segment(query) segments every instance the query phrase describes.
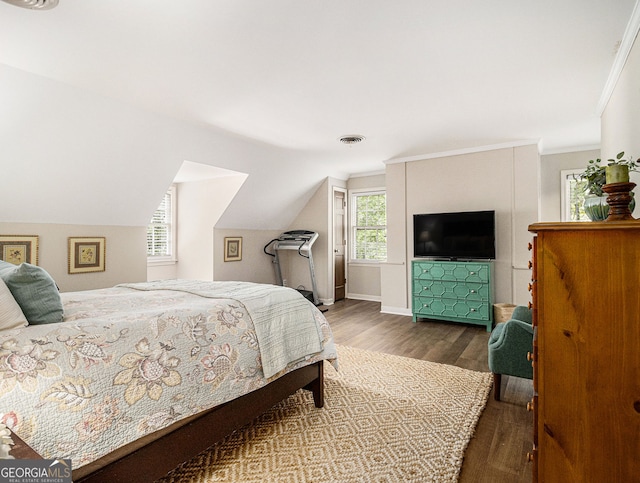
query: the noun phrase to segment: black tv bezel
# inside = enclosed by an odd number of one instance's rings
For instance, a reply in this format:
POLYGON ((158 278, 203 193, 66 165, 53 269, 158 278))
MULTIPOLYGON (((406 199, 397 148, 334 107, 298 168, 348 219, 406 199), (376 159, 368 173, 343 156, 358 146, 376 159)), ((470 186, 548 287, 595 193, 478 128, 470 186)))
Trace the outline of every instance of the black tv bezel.
POLYGON ((495 260, 497 251, 496 246, 496 210, 475 210, 473 211, 445 212, 437 213, 417 213, 413 214, 413 254, 415 259, 425 259, 455 261, 495 260), (416 251, 416 239, 417 235, 416 228, 416 218, 421 217, 437 217, 471 215, 489 214, 488 213, 492 214, 493 228, 493 241, 491 254, 482 254, 478 253, 470 254, 447 253, 429 254, 418 254, 416 251))

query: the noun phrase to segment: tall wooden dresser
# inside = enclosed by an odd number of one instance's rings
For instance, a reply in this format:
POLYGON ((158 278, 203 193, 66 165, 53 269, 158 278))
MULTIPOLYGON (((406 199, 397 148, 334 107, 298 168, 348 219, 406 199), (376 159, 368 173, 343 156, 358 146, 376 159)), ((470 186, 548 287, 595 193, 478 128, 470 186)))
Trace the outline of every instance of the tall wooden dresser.
POLYGON ((533 297, 534 343, 531 357, 534 367, 534 396, 531 406, 534 412, 534 447, 530 455, 533 465, 533 480, 541 482, 627 482, 640 481, 640 221, 568 223, 541 223, 530 225, 529 230, 534 233, 531 289, 533 297))

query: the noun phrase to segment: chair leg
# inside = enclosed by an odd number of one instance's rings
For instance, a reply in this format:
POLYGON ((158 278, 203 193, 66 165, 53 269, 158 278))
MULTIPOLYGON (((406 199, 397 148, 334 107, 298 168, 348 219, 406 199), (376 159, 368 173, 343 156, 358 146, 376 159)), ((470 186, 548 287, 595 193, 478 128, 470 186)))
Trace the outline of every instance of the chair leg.
POLYGON ((502 375, 500 374, 494 373, 493 375, 494 387, 494 398, 496 401, 500 401, 501 385, 501 381, 502 375))

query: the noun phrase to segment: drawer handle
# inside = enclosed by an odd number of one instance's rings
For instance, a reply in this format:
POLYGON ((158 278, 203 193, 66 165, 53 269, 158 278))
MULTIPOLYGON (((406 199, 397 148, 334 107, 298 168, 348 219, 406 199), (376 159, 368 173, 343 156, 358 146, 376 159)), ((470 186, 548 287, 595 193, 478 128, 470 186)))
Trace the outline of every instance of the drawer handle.
POLYGON ((429 304, 425 304, 427 303, 423 304, 424 309, 425 308, 428 308, 429 306, 429 304))
POLYGON ((476 312, 476 309, 475 308, 471 308, 470 311, 472 312, 476 312))
POLYGON ((526 409, 527 407, 527 411, 532 412, 534 409, 534 403, 533 399, 529 402, 527 402, 526 409))
POLYGON ((528 291, 531 292, 533 291, 533 285, 534 284, 530 283, 528 285, 528 291))
POLYGON ((533 249, 533 245, 530 241, 527 246, 528 251, 531 251, 533 249))
POLYGON ((528 302, 528 305, 527 305, 530 310, 534 307, 533 306, 532 302, 528 302))
POLYGON ((470 293, 475 294, 476 292, 476 290, 472 289, 470 292, 470 293))
POLYGON ((528 262, 528 269, 532 269, 533 268, 533 264, 531 260, 529 261, 528 262))
POLYGON ((473 271, 472 272, 471 270, 470 275, 474 275, 477 273, 473 271))
POLYGON ((425 273, 429 273, 429 270, 427 269, 423 269, 422 272, 425 273))
POLYGON ((527 360, 531 362, 533 361, 533 354, 531 352, 527 352, 527 360))
POLYGON ((527 463, 528 462, 533 462, 534 460, 534 456, 532 452, 528 452, 526 456, 527 463))

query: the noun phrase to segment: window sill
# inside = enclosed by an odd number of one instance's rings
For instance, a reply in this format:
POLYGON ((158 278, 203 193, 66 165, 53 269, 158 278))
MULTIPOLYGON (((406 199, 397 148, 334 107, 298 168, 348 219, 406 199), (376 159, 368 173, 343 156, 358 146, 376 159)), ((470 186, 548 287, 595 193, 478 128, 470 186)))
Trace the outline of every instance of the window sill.
POLYGON ((177 260, 169 259, 147 259, 147 266, 164 266, 175 265, 177 262, 177 260))
POLYGON ((368 266, 370 267, 374 266, 379 266, 387 261, 379 260, 351 260, 348 262, 349 266, 368 266))

